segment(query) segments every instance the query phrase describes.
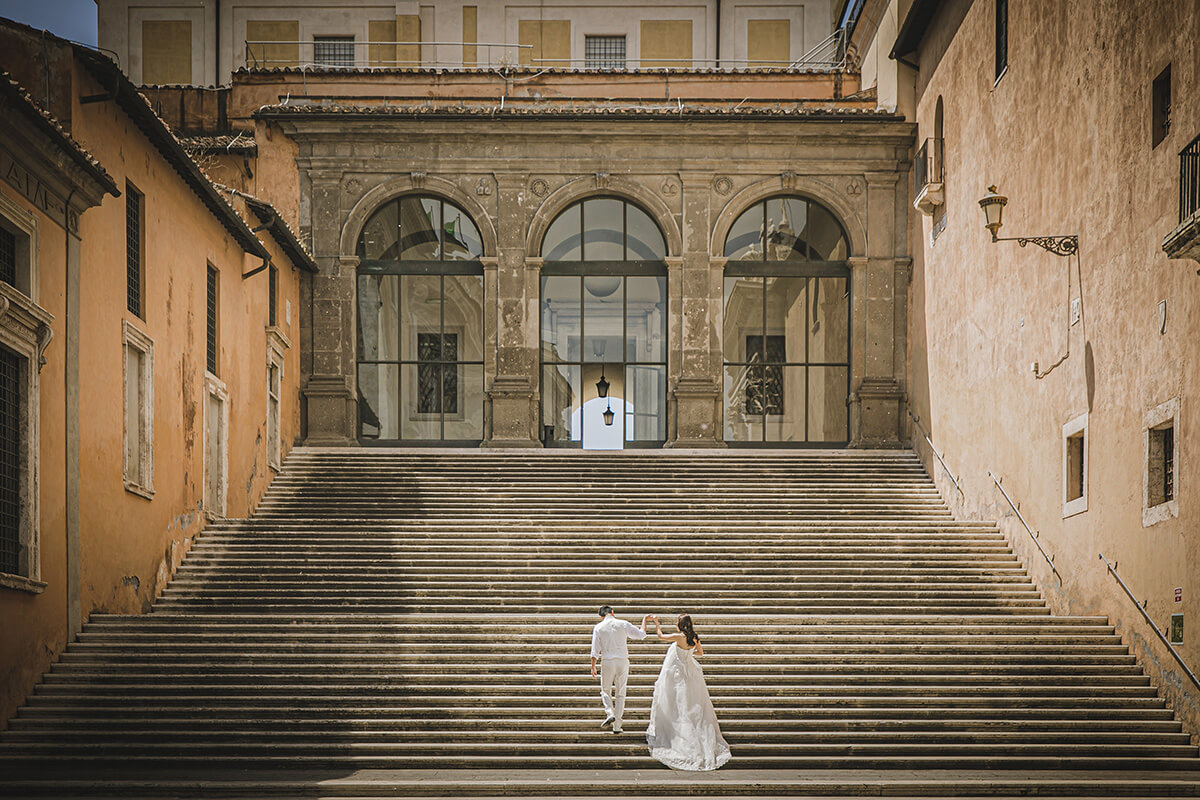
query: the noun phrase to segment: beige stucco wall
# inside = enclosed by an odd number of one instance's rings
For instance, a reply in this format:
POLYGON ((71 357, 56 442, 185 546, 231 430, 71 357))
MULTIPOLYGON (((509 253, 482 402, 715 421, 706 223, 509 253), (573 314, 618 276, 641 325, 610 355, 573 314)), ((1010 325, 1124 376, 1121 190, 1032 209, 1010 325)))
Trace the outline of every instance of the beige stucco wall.
POLYGON ((1194 45, 1200 2, 1095 4, 1080 0, 1058 4, 1010 3, 1009 68, 993 86, 993 1, 945 3, 920 50, 919 140, 931 135, 938 96, 944 99, 947 228, 932 244, 929 217, 913 214, 909 353, 911 405, 962 482, 961 499, 922 442, 918 447, 947 497, 966 518, 998 519, 1057 612, 1108 615, 1193 733, 1200 731, 1200 692, 1191 684, 1098 558, 1100 552, 1112 561, 1159 627, 1165 628, 1172 613, 1185 612, 1188 628, 1181 652, 1193 669, 1200 667, 1200 514, 1199 377, 1195 355, 1200 303, 1196 263, 1166 259, 1161 239, 1177 225, 1178 151, 1200 131, 1200 109, 1185 100, 1200 93, 1200 53, 1194 45), (1178 516, 1149 526, 1143 525, 1144 413, 1175 397, 1180 400, 1178 516), (990 243, 977 202, 991 182, 1009 197, 1001 236, 1079 233, 1079 261, 1010 242, 990 243), (1089 421, 1087 511, 1064 519, 1062 427, 1084 413, 1089 421), (1174 108, 1170 136, 1156 149, 1150 145, 1150 83, 1168 62, 1172 64, 1174 108), (987 474, 998 475, 1055 560, 1062 582, 1053 574, 987 474), (1159 332, 1157 306, 1166 301, 1166 331, 1159 332), (1070 299, 1080 302, 1079 321, 1069 325, 1070 299), (1035 362, 1043 373, 1062 357, 1062 364, 1039 380, 1030 366, 1035 362))

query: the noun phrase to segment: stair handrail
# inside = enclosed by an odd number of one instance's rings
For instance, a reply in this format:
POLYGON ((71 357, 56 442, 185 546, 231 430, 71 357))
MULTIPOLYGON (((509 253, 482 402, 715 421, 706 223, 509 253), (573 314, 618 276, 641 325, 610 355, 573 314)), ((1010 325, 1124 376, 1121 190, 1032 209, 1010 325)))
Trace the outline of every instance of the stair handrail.
POLYGON ((912 413, 911 409, 906 409, 906 411, 929 446, 931 451, 941 464, 947 476, 953 484, 961 497, 965 500, 965 495, 957 479, 946 463, 942 455, 939 454, 930 437, 921 424, 918 418, 912 413))
POLYGON ((1039 550, 1049 564, 1053 573, 1058 576, 1061 582, 1062 576, 1057 569, 1052 556, 1050 555, 1040 543, 1038 534, 1034 532, 1026 521, 1015 503, 1002 485, 1001 480, 989 469, 988 474, 992 479, 997 487, 1016 515, 1018 519, 1031 537, 1039 550))
POLYGON ((1184 660, 1182 656, 1174 647, 1167 636, 1163 633, 1145 609, 1146 601, 1139 602, 1128 586, 1116 570, 1116 566, 1107 559, 1102 552, 1097 555, 1106 565, 1108 571, 1118 582, 1125 593, 1138 609, 1147 622, 1170 652, 1193 683, 1200 689, 1200 680, 1184 660))

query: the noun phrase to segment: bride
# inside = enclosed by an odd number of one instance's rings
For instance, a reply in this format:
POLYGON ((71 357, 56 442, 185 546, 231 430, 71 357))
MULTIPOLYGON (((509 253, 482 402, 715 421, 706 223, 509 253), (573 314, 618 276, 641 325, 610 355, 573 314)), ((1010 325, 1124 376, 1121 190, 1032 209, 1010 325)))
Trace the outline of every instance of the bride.
POLYGON ((654 689, 650 719, 646 734, 651 756, 673 769, 696 771, 717 769, 731 758, 728 745, 722 736, 701 668, 696 659, 704 652, 689 615, 683 614, 677 620, 677 634, 663 634, 657 617, 653 617, 656 633, 660 640, 671 642, 654 689))

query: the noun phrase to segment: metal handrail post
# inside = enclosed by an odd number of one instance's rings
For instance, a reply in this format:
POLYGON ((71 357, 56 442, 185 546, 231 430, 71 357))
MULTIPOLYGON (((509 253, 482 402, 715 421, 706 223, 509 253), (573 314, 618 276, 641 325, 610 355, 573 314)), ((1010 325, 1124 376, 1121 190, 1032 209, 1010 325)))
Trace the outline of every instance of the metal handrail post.
POLYGON ((1109 573, 1112 574, 1126 594, 1138 609, 1148 623, 1171 653, 1194 684, 1200 689, 1200 681, 1169 640, 1158 627, 1145 609, 1145 603, 1138 600, 1118 573, 1115 566, 1100 552, 1097 557, 1105 563, 1109 573))
POLYGON ((947 475, 961 496, 965 501, 965 495, 957 479, 946 463, 942 455, 939 454, 930 437, 921 424, 918 418, 914 415, 910 409, 906 409, 908 415, 912 420, 929 446, 931 450, 942 466, 947 475))
POLYGON ((1038 549, 1050 565, 1053 573, 1058 576, 1061 582, 1062 576, 1058 571, 1053 559, 1040 543, 1038 535, 1032 529, 1025 520, 1019 509, 1002 485, 1001 480, 996 477, 990 469, 988 474, 993 480, 997 487, 1001 492, 1003 496, 1015 513, 1018 519, 1030 535, 1038 549))

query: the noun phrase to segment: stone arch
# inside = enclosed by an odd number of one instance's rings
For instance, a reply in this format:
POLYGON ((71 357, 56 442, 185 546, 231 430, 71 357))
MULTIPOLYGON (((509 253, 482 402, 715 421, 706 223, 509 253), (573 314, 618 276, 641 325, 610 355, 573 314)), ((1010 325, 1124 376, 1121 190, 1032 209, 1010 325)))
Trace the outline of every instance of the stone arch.
POLYGON ((438 196, 457 205, 470 216, 481 234, 484 257, 495 257, 497 245, 495 227, 489 214, 475 199, 450 181, 434 177, 427 177, 417 182, 413 181, 411 175, 404 175, 387 180, 368 191, 357 201, 347 216, 342 228, 338 253, 343 256, 353 256, 357 253, 358 240, 366 223, 373 213, 385 203, 405 195, 416 194, 438 196))
POLYGON ((559 214, 574 203, 592 196, 617 196, 642 208, 657 224, 666 242, 668 257, 679 256, 682 252, 682 237, 675 214, 655 192, 637 182, 617 177, 610 177, 604 186, 597 185, 590 177, 572 180, 550 193, 536 210, 529 226, 526 241, 526 255, 541 254, 541 243, 550 225, 559 214))
POLYGON ((828 209, 840 223, 847 236, 849 249, 848 258, 866 255, 866 229, 860 213, 827 185, 817 179, 797 175, 792 186, 784 187, 777 176, 750 185, 731 197, 719 213, 714 224, 710 244, 710 252, 715 256, 723 255, 727 236, 733 224, 741 214, 756 203, 773 196, 786 195, 797 196, 812 200, 828 209))

